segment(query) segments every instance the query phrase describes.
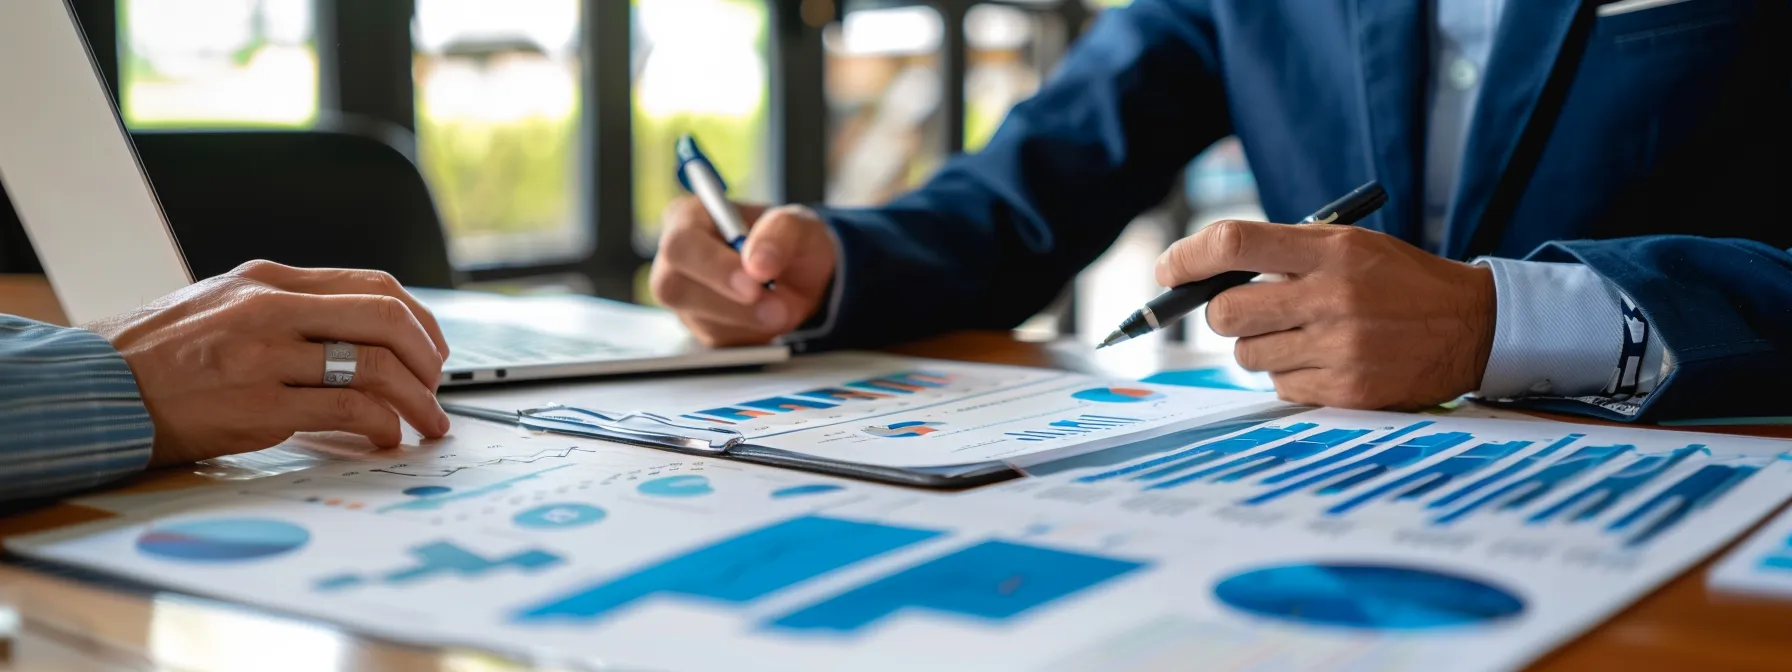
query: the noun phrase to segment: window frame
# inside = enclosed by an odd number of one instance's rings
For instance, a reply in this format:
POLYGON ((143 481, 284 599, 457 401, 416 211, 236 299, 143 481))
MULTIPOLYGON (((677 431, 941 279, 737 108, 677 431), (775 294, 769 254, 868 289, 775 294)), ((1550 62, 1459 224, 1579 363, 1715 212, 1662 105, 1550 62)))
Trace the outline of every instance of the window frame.
MULTIPOLYGON (((591 231, 592 249, 581 258, 551 262, 490 265, 457 269, 462 282, 495 283, 544 276, 574 275, 588 279, 595 296, 634 302, 640 271, 653 257, 635 246, 633 221, 631 23, 632 1, 581 0, 581 110, 578 167, 581 189, 577 222, 591 231)), ((768 45, 770 99, 768 108, 773 194, 778 202, 821 203, 826 190, 827 110, 824 88, 823 28, 854 9, 925 4, 939 12, 945 25, 942 43, 946 155, 962 151, 964 141, 965 79, 968 56, 964 20, 971 8, 982 3, 1060 14, 1067 29, 1066 42, 1073 41, 1090 15, 1082 0, 1064 0, 1048 5, 1010 0, 761 0, 767 7, 770 31, 768 45)), ((345 114, 389 122, 413 132, 417 131, 412 26, 417 0, 314 0, 319 116, 345 114)), ((70 0, 88 35, 114 35, 115 40, 92 40, 94 52, 115 99, 119 100, 118 0, 70 0)))

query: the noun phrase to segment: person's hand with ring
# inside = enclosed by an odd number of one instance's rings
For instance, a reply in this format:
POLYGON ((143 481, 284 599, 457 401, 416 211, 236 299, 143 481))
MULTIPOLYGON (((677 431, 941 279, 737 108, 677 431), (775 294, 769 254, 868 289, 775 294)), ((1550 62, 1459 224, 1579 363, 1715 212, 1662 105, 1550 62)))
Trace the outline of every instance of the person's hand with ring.
POLYGON ((83 326, 109 340, 129 365, 154 426, 152 466, 180 463, 272 447, 299 431, 340 431, 363 435, 379 447, 391 447, 401 443, 400 417, 426 437, 445 436, 451 423, 434 396, 449 349, 434 316, 389 275, 378 271, 294 268, 266 261, 255 261, 193 285, 136 310, 83 326))

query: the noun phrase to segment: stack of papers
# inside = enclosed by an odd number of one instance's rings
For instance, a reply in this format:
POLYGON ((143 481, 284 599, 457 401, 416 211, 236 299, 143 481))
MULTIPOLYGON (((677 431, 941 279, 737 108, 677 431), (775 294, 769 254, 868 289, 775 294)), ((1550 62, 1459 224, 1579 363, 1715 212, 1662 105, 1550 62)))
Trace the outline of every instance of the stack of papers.
MULTIPOLYGON (((1167 443, 1162 436, 1026 465, 1031 477, 960 493, 931 492, 462 421, 451 438, 396 460, 330 464, 152 503, 119 519, 8 541, 14 552, 339 623, 404 642, 481 647, 522 657, 625 669, 902 670, 1183 670, 1196 663, 1202 670, 1511 670, 1576 636, 1718 548, 1779 506, 1792 491, 1792 463, 1781 441, 1544 422, 1315 410, 1261 422, 1223 423, 1202 438, 1167 443)), ((832 431, 858 431, 868 423, 857 417, 832 431)), ((953 405, 960 419, 977 410, 953 405)))

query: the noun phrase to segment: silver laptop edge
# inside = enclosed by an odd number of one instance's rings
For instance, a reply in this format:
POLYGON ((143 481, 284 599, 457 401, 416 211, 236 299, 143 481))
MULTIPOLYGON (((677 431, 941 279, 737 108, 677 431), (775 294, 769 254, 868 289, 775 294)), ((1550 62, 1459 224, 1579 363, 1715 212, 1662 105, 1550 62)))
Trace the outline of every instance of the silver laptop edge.
POLYGON ((132 309, 193 283, 193 278, 145 172, 71 7, 65 0, 0 0, 0 178, 70 322, 77 325, 132 309))

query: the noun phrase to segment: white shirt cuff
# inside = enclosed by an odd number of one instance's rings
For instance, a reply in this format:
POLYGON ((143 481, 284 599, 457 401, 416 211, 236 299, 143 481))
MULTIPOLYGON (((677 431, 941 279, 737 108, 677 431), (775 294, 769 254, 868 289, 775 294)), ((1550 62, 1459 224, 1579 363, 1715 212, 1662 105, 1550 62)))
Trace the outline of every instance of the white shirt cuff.
MULTIPOLYGON (((1583 264, 1524 261, 1484 257, 1473 262, 1491 268, 1496 286, 1497 311, 1494 342, 1478 395, 1494 399, 1534 396, 1578 397, 1608 392, 1620 370, 1626 325, 1623 294, 1583 264)), ((1663 365, 1663 344, 1651 334, 1642 367, 1631 364, 1631 371, 1639 369, 1636 394, 1646 394, 1658 382, 1663 365)))

